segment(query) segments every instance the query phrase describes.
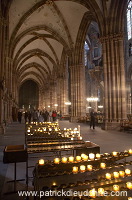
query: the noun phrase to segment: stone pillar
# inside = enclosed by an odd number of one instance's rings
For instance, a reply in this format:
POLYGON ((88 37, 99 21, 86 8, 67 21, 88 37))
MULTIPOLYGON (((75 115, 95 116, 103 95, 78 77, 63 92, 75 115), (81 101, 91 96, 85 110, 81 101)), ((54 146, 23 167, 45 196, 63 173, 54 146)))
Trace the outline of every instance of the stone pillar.
POLYGON ((64 75, 63 74, 61 78, 60 76, 57 80, 57 99, 58 107, 58 111, 61 111, 62 115, 67 115, 68 113, 68 106, 64 103, 68 101, 68 80, 66 76, 64 75))
POLYGON ((103 61, 104 75, 104 102, 105 120, 105 124, 104 128, 107 129, 112 129, 119 128, 121 120, 126 119, 126 93, 125 76, 124 55, 123 39, 123 35, 121 34, 114 34, 109 36, 102 38, 103 61))
POLYGON ((71 121, 77 121, 78 118, 82 116, 85 116, 86 112, 85 103, 86 105, 85 88, 85 67, 82 65, 78 65, 74 66, 70 66, 71 83, 71 121))

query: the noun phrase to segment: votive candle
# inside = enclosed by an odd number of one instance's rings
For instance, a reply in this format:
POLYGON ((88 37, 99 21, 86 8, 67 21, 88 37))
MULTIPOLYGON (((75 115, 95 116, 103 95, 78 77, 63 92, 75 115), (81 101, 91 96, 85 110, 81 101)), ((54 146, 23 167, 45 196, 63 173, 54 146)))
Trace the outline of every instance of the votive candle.
POLYGON ((54 161, 55 164, 59 164, 60 160, 59 158, 55 158, 54 161))
POLYGON ((120 187, 119 189, 119 185, 113 185, 113 190, 115 191, 119 191, 120 187))
POLYGON ((89 159, 92 160, 94 160, 95 156, 95 154, 91 153, 89 155, 89 159))
POLYGON ((119 172, 113 172, 114 178, 119 178, 119 172))
POLYGON ((87 169, 88 171, 92 171, 93 168, 92 165, 87 165, 87 169))
POLYGON ((80 168, 80 172, 85 172, 86 168, 85 165, 81 165, 80 168))
POLYGON ((67 157, 63 157, 62 159, 62 163, 67 163, 67 157))
POLYGON ((44 160, 42 159, 39 160, 39 165, 44 165, 44 160))
POLYGON ((72 171, 74 174, 78 173, 78 167, 74 166, 72 171))
POLYGON ((131 170, 129 169, 125 169, 125 173, 126 175, 130 175, 131 174, 131 170))
POLYGON ((100 163, 100 168, 105 169, 106 167, 106 163, 100 163))
POLYGON ((127 182, 126 185, 128 189, 132 189, 132 182, 127 182))
POLYGON ((73 162, 74 161, 74 157, 72 156, 69 157, 69 162, 73 162))
POLYGON ((111 178, 111 174, 110 173, 106 173, 105 177, 106 175, 106 179, 110 180, 111 178))
POLYGON ((81 161, 81 156, 76 156, 76 161, 79 161, 77 162, 81 161))

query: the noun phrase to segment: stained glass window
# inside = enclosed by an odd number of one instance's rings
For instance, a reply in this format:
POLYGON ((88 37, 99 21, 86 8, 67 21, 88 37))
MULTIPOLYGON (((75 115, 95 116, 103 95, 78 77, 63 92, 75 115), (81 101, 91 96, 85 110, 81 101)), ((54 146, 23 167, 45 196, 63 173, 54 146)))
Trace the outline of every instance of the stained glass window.
POLYGON ((128 36, 128 40, 132 38, 132 0, 130 0, 128 5, 127 14, 127 28, 128 36))

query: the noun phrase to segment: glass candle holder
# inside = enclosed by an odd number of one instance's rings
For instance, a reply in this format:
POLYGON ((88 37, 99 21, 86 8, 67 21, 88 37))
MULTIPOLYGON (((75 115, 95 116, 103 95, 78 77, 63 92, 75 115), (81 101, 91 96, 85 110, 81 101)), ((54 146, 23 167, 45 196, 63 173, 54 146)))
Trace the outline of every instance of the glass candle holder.
POLYGON ((76 156, 76 161, 79 162, 81 161, 81 156, 76 156))
POLYGON ((72 170, 72 171, 74 174, 78 173, 78 167, 74 166, 72 170))
POLYGON ((106 179, 110 180, 111 178, 111 174, 110 173, 106 173, 105 178, 106 176, 106 179))
POLYGON ((115 191, 119 191, 120 188, 119 185, 113 185, 113 190, 115 191))
POLYGON ((42 159, 39 160, 39 165, 44 165, 44 160, 42 159))
POLYGON ((95 156, 95 154, 91 153, 89 155, 89 159, 92 160, 94 160, 95 156))
POLYGON ((128 189, 132 189, 132 182, 127 182, 126 185, 128 189))
POLYGON ((130 175, 131 174, 131 170, 129 169, 125 169, 125 173, 126 175, 130 175))
POLYGON ((74 157, 72 156, 69 157, 69 162, 73 162, 74 161, 74 157))
POLYGON ((85 172, 86 168, 85 165, 81 165, 80 168, 80 172, 85 172))
POLYGON ((100 163, 100 168, 105 169, 106 167, 106 163, 100 163))
POLYGON ((112 152, 112 154, 115 158, 118 154, 118 152, 112 152))
POLYGON ((89 196, 92 198, 96 198, 96 191, 94 187, 92 190, 89 190, 89 196))
POLYGON ((98 158, 99 160, 101 156, 98 152, 96 155, 97 160, 98 158))
POLYGON ((98 188, 98 193, 100 196, 104 196, 104 192, 105 192, 104 188, 98 188))
POLYGON ((62 159, 62 163, 67 163, 67 157, 63 157, 62 159))
POLYGON ((123 171, 119 171, 119 173, 120 177, 124 177, 125 176, 125 172, 123 171))
POLYGON ((113 172, 114 178, 119 178, 119 172, 113 172))
POLYGON ((55 158, 54 161, 55 164, 59 164, 60 163, 60 159, 59 158, 55 158))
POLYGON ((132 149, 130 149, 129 148, 128 153, 132 155, 132 149))
POLYGON ((92 165, 87 165, 87 169, 88 171, 92 171, 93 168, 92 165))

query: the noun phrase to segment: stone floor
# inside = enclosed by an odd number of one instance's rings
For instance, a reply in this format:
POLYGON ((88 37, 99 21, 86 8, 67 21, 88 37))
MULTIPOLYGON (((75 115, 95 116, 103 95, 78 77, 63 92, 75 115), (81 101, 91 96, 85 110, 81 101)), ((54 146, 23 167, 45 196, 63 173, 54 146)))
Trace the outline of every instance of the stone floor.
MULTIPOLYGON (((81 133, 83 140, 88 141, 94 142, 100 146, 101 153, 105 153, 107 152, 109 153, 113 151, 123 151, 132 148, 132 134, 127 132, 114 131, 105 131, 100 128, 101 127, 96 127, 94 130, 89 128, 89 125, 84 123, 72 123, 68 121, 61 121, 59 122, 60 128, 74 128, 80 125, 81 133)), ((25 199, 25 197, 19 197, 18 194, 4 194, 10 191, 13 191, 13 183, 7 183, 7 181, 9 181, 13 180, 14 172, 14 164, 3 164, 3 151, 5 146, 10 145, 24 144, 25 139, 24 132, 25 128, 25 124, 24 123, 20 124, 17 122, 10 124, 6 129, 6 131, 4 135, 0 135, 0 192, 1 196, 0 200, 17 200, 25 199)), ((25 163, 17 163, 17 179, 21 178, 25 178, 26 171, 25 168, 25 163)), ((37 154, 34 156, 29 156, 29 166, 33 166, 34 166, 38 159, 38 158, 42 156, 37 154)), ((17 183, 17 190, 26 190, 25 181, 22 181, 17 183)), ((33 190, 32 183, 32 174, 33 168, 31 167, 29 170, 29 189, 33 190)), ((52 157, 49 157, 49 153, 47 156, 46 153, 44 159, 52 159, 52 157)), ((115 200, 120 200, 119 196, 115 198, 114 197, 109 198, 115 200)), ((125 196, 123 200, 126 200, 125 196)))

